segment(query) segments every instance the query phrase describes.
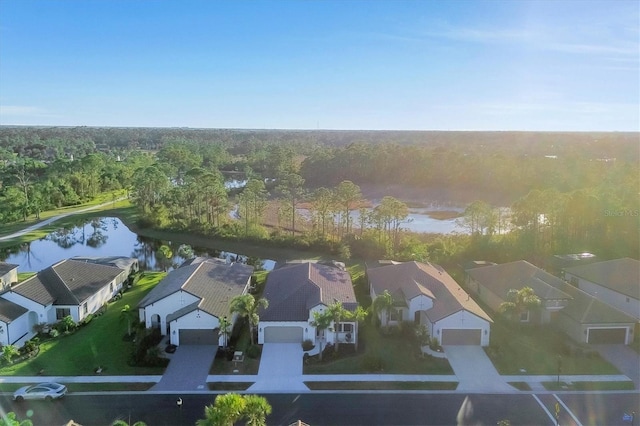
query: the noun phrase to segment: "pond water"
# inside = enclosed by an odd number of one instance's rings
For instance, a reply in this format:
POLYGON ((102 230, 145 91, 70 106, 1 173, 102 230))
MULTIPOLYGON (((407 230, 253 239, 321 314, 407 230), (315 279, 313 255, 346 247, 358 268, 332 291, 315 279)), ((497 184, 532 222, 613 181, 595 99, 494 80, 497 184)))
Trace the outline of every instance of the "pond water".
POLYGON ((225 251, 192 247, 139 236, 131 231, 117 218, 96 218, 91 220, 81 222, 71 229, 60 229, 39 240, 5 249, 0 252, 0 259, 6 262, 19 265, 19 272, 36 272, 46 268, 59 261, 76 256, 95 257, 118 256, 126 256, 138 259, 142 270, 170 270, 177 267, 193 253, 197 255, 206 255, 249 264, 270 271, 275 265, 275 261, 268 259, 259 259, 225 251), (164 259, 155 255, 162 244, 169 246, 173 254, 172 259, 164 259))

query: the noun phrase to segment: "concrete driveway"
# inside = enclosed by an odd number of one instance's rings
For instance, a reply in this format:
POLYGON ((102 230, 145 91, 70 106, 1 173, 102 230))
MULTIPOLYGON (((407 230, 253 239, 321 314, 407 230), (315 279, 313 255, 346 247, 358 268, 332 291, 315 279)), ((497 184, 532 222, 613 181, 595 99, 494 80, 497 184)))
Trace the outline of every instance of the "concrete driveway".
POLYGON ((628 346, 619 344, 621 345, 592 345, 594 349, 598 351, 601 356, 616 367, 622 373, 628 377, 634 382, 636 389, 640 389, 640 355, 628 346))
POLYGON ((215 345, 179 345, 172 357, 170 362, 161 379, 151 390, 156 391, 194 391, 198 390, 207 391, 208 389, 206 383, 210 368, 214 360, 218 347, 215 345))
POLYGON ((458 390, 499 392, 506 391, 513 391, 512 387, 506 383, 504 379, 500 376, 481 346, 455 345, 457 346, 444 346, 443 349, 452 368, 459 381, 458 390))
POLYGON ((265 343, 263 346, 259 370, 256 382, 248 389, 251 391, 283 391, 287 392, 294 391, 308 391, 308 389, 303 383, 302 373, 303 371, 303 351, 300 343, 265 343))

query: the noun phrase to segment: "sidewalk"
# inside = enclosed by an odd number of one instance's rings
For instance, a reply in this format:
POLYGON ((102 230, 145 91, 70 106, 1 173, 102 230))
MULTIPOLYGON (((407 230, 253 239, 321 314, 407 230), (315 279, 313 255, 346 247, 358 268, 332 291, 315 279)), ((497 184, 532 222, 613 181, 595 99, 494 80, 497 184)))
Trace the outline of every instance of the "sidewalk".
MULTIPOLYGON (((373 382, 458 382, 458 377, 454 375, 412 375, 390 374, 346 374, 342 375, 303 375, 292 377, 283 377, 277 380, 273 378, 261 381, 260 390, 283 391, 299 391, 303 389, 296 385, 296 389, 280 386, 286 384, 290 385, 294 383, 302 385, 307 381, 319 381, 328 382, 332 381, 373 382), (268 386, 271 382, 272 386, 268 386)), ((92 376, 0 376, 0 383, 36 383, 50 381, 68 383, 158 383, 163 376, 157 375, 119 376, 110 376, 94 375, 92 376)), ((542 390, 541 382, 553 382, 557 380, 557 375, 528 375, 506 376, 499 377, 505 382, 524 382, 529 383, 533 390, 542 390)), ((611 381, 630 381, 629 377, 621 375, 561 375, 560 380, 566 382, 590 381, 594 382, 611 381)), ((224 383, 251 382, 256 383, 260 381, 258 375, 207 375, 207 383, 219 382, 224 383)), ((467 392, 470 390, 458 389, 458 392, 467 392)), ((514 393, 519 391, 513 388, 514 393)))

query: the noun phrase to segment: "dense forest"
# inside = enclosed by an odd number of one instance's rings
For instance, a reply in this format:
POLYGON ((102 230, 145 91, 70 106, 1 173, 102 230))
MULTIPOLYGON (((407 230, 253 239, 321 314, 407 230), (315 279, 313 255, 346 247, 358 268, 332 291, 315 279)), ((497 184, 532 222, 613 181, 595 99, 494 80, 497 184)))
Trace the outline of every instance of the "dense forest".
POLYGON ((0 126, 0 223, 16 222, 46 210, 83 203, 106 191, 120 190, 129 195, 141 213, 141 225, 193 232, 224 238, 259 240, 267 244, 277 244, 330 251, 344 256, 414 258, 453 262, 469 256, 509 261, 506 256, 536 260, 557 252, 592 251, 604 257, 638 256, 640 193, 639 145, 637 133, 432 132, 308 131, 114 128, 49 128, 0 126), (469 234, 441 236, 412 234, 404 228, 411 199, 384 191, 392 187, 423 191, 443 191, 467 194, 467 208, 460 220, 469 234), (224 173, 235 172, 248 181, 244 189, 226 187, 224 173), (362 191, 364 187, 378 189, 375 203, 362 191))

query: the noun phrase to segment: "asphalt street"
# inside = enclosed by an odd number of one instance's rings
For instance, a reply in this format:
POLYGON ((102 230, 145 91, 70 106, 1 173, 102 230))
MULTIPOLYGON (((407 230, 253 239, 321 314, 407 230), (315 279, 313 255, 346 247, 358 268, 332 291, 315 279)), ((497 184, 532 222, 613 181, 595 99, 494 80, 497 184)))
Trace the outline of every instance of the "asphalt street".
MULTIPOLYGON (((455 425, 457 415, 466 395, 458 393, 437 394, 427 393, 316 393, 312 394, 265 394, 274 411, 267 419, 268 425, 288 425, 299 419, 314 426, 327 425, 455 425)), ((90 395, 70 394, 63 400, 50 403, 38 401, 15 403, 6 395, 1 396, 0 405, 5 412, 14 410, 20 419, 30 418, 35 425, 62 425, 72 419, 84 426, 111 424, 117 418, 132 423, 142 420, 150 426, 162 426, 193 425, 197 419, 202 418, 205 405, 212 403, 215 396, 211 394, 162 394, 142 393, 120 394, 109 393, 102 395, 90 395), (178 408, 176 401, 179 396, 183 401, 182 408, 178 408)), ((494 425, 500 420, 507 419, 514 425, 551 425, 556 424, 532 394, 470 394, 473 407, 473 424, 494 425)), ((570 409, 582 425, 593 425, 630 426, 622 420, 623 413, 636 409, 636 413, 640 412, 640 393, 612 393, 600 394, 590 393, 558 395, 560 400, 570 409)), ((562 405, 561 410, 562 425, 577 424, 562 405)), ((537 395, 544 400, 549 399, 551 414, 556 400, 551 394, 537 395)))

